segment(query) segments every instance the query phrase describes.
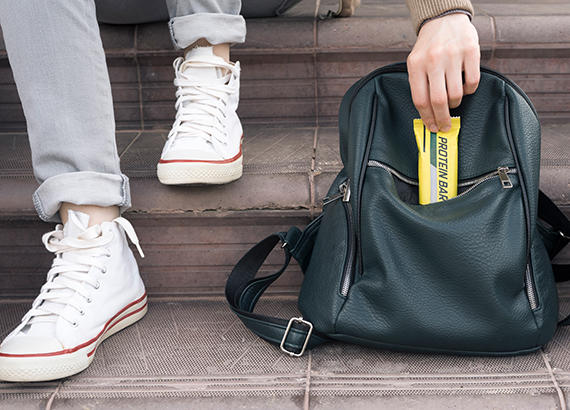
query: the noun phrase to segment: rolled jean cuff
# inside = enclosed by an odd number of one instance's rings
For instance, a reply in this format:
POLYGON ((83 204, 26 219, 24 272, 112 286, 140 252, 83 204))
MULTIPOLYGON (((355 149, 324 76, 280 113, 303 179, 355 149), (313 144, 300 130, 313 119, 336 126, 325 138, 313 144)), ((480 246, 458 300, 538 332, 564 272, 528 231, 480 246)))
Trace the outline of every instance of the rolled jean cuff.
POLYGON ((46 179, 35 192, 33 196, 34 205, 41 219, 47 222, 60 222, 59 210, 62 203, 67 202, 79 205, 112 206, 119 206, 121 213, 130 207, 131 203, 129 180, 124 174, 113 174, 88 171, 80 171, 60 174, 46 179))
POLYGON ((244 43, 246 35, 246 24, 244 19, 241 15, 237 15, 214 13, 197 13, 195 14, 172 18, 169 22, 169 27, 172 40, 175 46, 179 49, 183 49, 188 47, 200 39, 206 39, 209 43, 214 45, 228 43, 244 43))

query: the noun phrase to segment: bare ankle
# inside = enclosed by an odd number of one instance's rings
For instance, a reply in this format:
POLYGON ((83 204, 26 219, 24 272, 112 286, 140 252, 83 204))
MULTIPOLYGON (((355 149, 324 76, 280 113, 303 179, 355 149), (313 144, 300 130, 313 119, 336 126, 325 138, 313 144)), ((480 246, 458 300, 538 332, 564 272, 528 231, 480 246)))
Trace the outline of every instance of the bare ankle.
POLYGON ((190 51, 195 48, 200 47, 213 47, 213 53, 217 56, 223 58, 226 62, 230 63, 230 47, 229 43, 219 44, 213 45, 205 39, 200 39, 185 49, 184 50, 185 55, 190 51))
POLYGON ((72 210, 84 213, 89 215, 89 226, 91 226, 111 221, 120 215, 119 209, 117 206, 103 207, 92 205, 78 205, 66 202, 61 205, 59 213, 63 223, 66 224, 68 217, 68 211, 72 210))

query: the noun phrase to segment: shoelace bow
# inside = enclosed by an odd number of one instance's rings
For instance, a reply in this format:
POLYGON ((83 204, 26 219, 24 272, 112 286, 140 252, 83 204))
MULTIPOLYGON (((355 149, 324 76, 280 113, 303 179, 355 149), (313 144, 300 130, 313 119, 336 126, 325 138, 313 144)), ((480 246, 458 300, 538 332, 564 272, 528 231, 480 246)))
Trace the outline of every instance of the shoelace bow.
MULTIPOLYGON (((56 320, 58 316, 76 326, 75 319, 67 314, 64 310, 65 306, 72 306, 83 315, 82 308, 74 297, 76 293, 91 302, 91 292, 99 287, 99 282, 89 274, 93 266, 105 274, 107 269, 100 256, 111 256, 109 249, 105 247, 113 240, 114 235, 111 231, 102 229, 100 225, 91 226, 77 237, 64 237, 62 225, 57 225, 55 230, 43 235, 42 241, 47 249, 56 255, 51 268, 48 272, 46 282, 42 287, 40 293, 33 303, 31 308, 24 316, 20 325, 20 329, 29 324, 40 322, 51 322, 56 320), (45 304, 46 301, 61 305, 59 309, 50 304, 45 304)), ((135 244, 141 256, 144 257, 138 238, 131 224, 125 218, 119 217, 113 220, 122 227, 131 241, 135 244)), ((78 218, 70 214, 70 218, 78 218)))
POLYGON ((173 144, 186 138, 199 137, 211 143, 216 147, 227 144, 225 120, 225 113, 228 97, 235 92, 237 87, 229 84, 230 80, 239 69, 238 63, 234 64, 195 59, 187 62, 181 56, 173 62, 175 73, 174 84, 177 88, 176 95, 177 99, 175 105, 177 111, 174 124, 168 136, 169 143, 173 144), (219 84, 206 82, 192 79, 183 72, 188 65, 192 65, 196 67, 220 68, 226 70, 226 75, 219 79, 219 84))

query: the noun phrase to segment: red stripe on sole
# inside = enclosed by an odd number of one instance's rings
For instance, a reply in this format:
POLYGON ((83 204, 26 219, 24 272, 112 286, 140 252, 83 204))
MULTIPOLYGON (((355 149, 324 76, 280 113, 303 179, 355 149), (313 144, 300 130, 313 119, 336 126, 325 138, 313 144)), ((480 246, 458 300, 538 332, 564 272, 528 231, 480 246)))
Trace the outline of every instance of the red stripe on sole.
POLYGON ((198 163, 221 164, 226 164, 234 162, 238 160, 242 155, 242 145, 240 142, 240 149, 238 153, 233 157, 229 159, 221 160, 202 160, 180 159, 166 160, 160 159, 158 164, 179 163, 198 163))
POLYGON ((33 357, 47 357, 60 355, 73 353, 79 350, 88 346, 97 341, 104 332, 108 329, 110 324, 119 316, 125 311, 134 305, 141 302, 147 295, 146 291, 140 298, 129 304, 122 309, 111 318, 106 323, 104 327, 99 333, 99 334, 88 341, 72 348, 66 349, 59 351, 55 352, 32 354, 16 354, 0 353, 0 357, 16 357, 20 358, 33 357))

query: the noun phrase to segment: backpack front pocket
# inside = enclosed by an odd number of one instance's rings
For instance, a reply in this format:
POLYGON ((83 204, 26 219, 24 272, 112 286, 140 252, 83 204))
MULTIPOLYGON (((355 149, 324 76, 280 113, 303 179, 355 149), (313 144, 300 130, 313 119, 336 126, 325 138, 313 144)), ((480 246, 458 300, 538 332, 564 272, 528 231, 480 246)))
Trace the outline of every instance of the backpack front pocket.
POLYGON ((392 173, 380 167, 369 167, 366 172, 361 201, 360 237, 362 273, 350 290, 349 298, 338 318, 337 331, 348 334, 360 334, 367 339, 381 341, 389 345, 460 352, 493 352, 520 351, 535 347, 537 327, 534 320, 525 286, 526 258, 525 218, 518 175, 514 172, 507 173, 510 186, 506 189, 504 175, 487 175, 471 184, 457 197, 448 201, 425 205, 410 204, 402 199, 392 173), (359 330, 348 318, 356 314, 367 316, 358 322, 359 330))

